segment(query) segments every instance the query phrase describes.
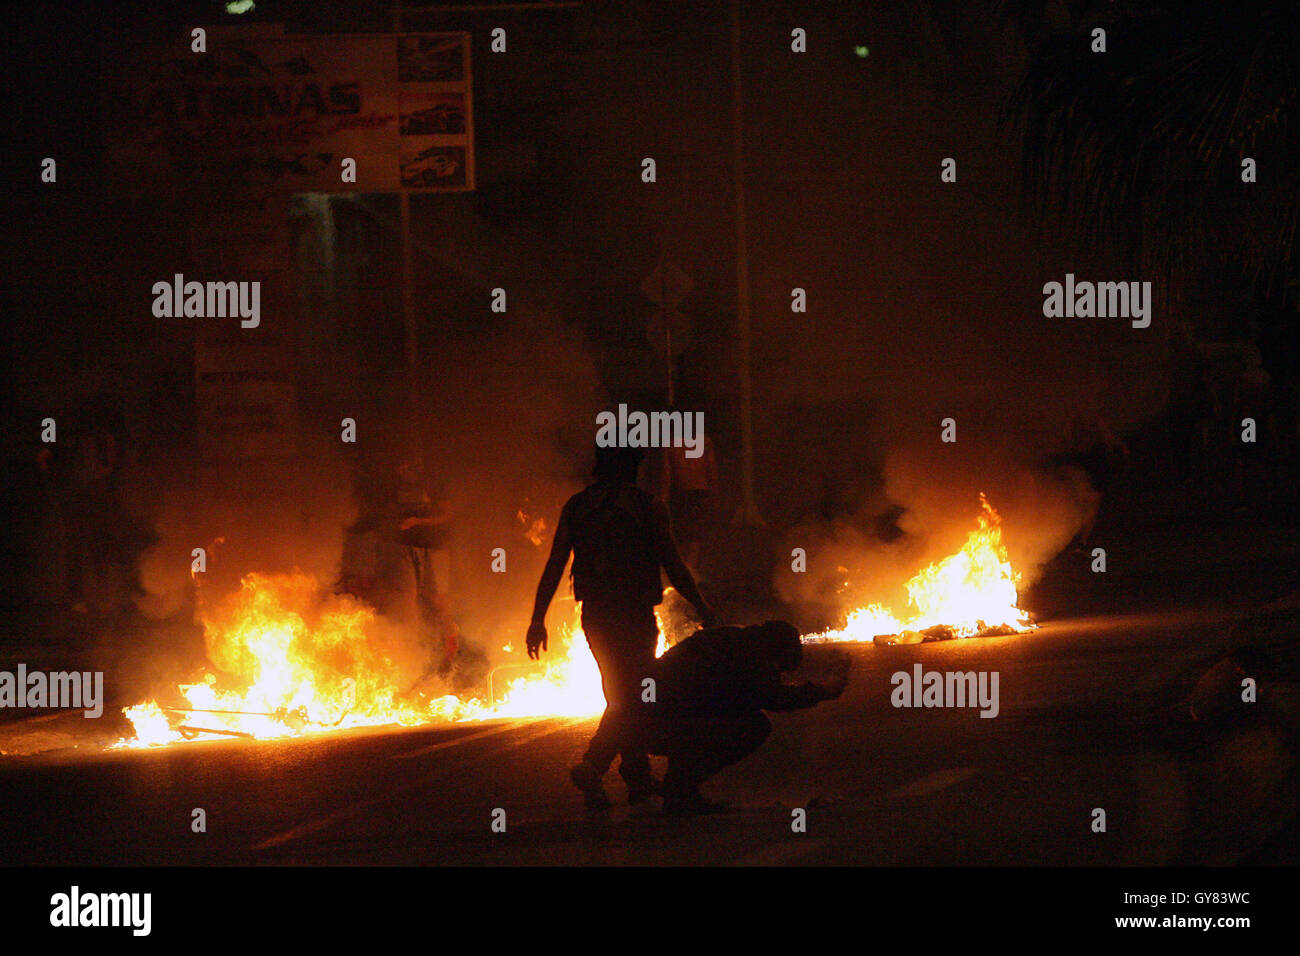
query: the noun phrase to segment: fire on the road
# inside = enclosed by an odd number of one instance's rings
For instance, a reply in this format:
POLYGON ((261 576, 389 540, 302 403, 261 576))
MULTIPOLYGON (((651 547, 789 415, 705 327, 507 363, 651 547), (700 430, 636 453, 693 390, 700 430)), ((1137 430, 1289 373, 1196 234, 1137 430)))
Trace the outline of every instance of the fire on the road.
POLYGON ((316 580, 308 575, 250 575, 220 611, 203 619, 208 656, 215 670, 196 683, 179 685, 180 700, 171 708, 154 699, 125 709, 136 735, 118 745, 134 747, 234 736, 265 739, 329 729, 451 721, 597 714, 604 706, 597 667, 576 623, 554 628, 548 657, 537 667, 520 667, 500 667, 493 673, 496 693, 482 697, 432 696, 412 692, 410 670, 399 663, 404 645, 399 634, 367 605, 349 596, 333 596, 318 606, 316 580))
MULTIPOLYGON (((174 707, 152 700, 124 709, 136 732, 117 746, 137 747, 225 737, 277 738, 336 728, 509 718, 595 715, 604 708, 599 673, 576 619, 553 629, 550 652, 539 665, 528 665, 518 647, 502 649, 518 662, 497 667, 483 696, 412 694, 409 668, 400 663, 405 645, 400 635, 365 603, 345 595, 319 602, 317 581, 307 575, 248 575, 232 598, 204 620, 208 657, 214 669, 196 683, 180 685, 174 707)), ((877 603, 849 613, 845 628, 808 636, 807 641, 871 641, 882 635, 902 641, 1016 632, 1034 628, 1028 614, 1018 607, 1017 581, 1002 541, 999 516, 981 496, 982 512, 960 551, 921 570, 906 583, 910 606, 900 615, 877 603)), ((667 647, 664 619, 660 617, 659 654, 667 647)))
POLYGON ((849 613, 845 627, 805 637, 805 641, 871 641, 881 638, 889 642, 912 643, 927 640, 1013 633, 1035 629, 1030 615, 1018 607, 1019 574, 1013 569, 1002 540, 1000 517, 981 494, 977 528, 971 531, 959 551, 924 568, 905 583, 909 607, 899 615, 877 602, 849 613))

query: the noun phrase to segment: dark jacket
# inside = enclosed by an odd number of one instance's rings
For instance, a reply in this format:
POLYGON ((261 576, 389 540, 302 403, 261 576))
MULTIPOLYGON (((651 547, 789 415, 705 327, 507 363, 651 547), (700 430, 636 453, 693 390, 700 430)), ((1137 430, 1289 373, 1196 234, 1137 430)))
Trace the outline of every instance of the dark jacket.
POLYGON ((659 550, 655 540, 652 513, 653 496, 632 484, 598 483, 572 497, 566 505, 561 520, 567 522, 573 549, 572 578, 576 600, 599 607, 618 606, 653 607, 661 602, 663 594, 659 550))
POLYGON ((722 716, 759 710, 780 712, 808 708, 829 697, 818 683, 788 684, 783 682, 778 658, 759 628, 715 627, 702 629, 668 650, 655 664, 657 710, 662 707, 665 716, 722 716))

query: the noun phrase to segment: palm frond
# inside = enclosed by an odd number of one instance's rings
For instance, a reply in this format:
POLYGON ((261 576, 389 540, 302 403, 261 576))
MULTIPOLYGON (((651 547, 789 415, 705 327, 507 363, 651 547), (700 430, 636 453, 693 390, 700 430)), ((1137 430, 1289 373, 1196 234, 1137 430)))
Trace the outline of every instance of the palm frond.
POLYGON ((1001 120, 1022 135, 1022 179, 1042 210, 1055 207, 1079 224, 1085 243, 1117 248, 1132 258, 1167 266, 1234 260, 1247 274, 1275 287, 1296 276, 1296 229, 1300 195, 1300 143, 1297 136, 1297 44, 1300 40, 1300 4, 1275 0, 1180 0, 1176 3, 1076 2, 1068 5, 1070 23, 1051 27, 1045 0, 1008 0, 1001 13, 1022 29, 1031 64, 1004 106, 1001 120), (1095 26, 1107 29, 1108 51, 1102 55, 1090 51, 1090 32, 1095 26), (1241 160, 1248 155, 1258 162, 1258 183, 1241 182, 1241 160))

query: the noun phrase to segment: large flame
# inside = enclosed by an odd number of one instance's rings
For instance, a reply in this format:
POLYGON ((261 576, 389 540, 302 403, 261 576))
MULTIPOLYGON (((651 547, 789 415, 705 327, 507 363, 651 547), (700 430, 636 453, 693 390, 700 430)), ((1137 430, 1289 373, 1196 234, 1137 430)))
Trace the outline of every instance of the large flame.
MULTIPOLYGON (((363 602, 349 596, 320 597, 318 584, 311 576, 249 574, 236 594, 203 619, 208 657, 213 669, 196 683, 180 685, 174 701, 152 700, 124 709, 136 733, 116 746, 135 747, 226 737, 277 738, 339 728, 512 718, 596 715, 604 708, 599 672, 578 623, 579 607, 572 604, 568 621, 552 628, 549 652, 540 663, 528 662, 521 649, 508 644, 478 695, 430 694, 411 685, 421 666, 398 630, 363 602)), ((806 636, 805 641, 870 641, 884 635, 901 642, 1032 629, 1028 614, 1017 607, 1017 580, 1002 542, 999 516, 981 495, 982 514, 960 551, 923 569, 907 582, 908 607, 898 615, 877 602, 851 612, 843 628, 806 636)), ((657 610, 660 635, 657 655, 668 647, 668 634, 685 635, 657 610)))
POLYGON ((982 494, 977 528, 969 533, 963 546, 957 552, 924 568, 905 583, 908 599, 907 609, 897 614, 878 602, 848 613, 845 627, 805 637, 805 641, 871 641, 879 637, 901 642, 915 642, 928 639, 1009 633, 1035 628, 1029 614, 1018 607, 1019 574, 1013 570, 1002 540, 1000 518, 982 494))
MULTIPOLYGON (((480 695, 431 694, 410 685, 420 665, 397 631, 365 603, 349 596, 332 596, 321 602, 315 578, 301 574, 277 575, 248 574, 239 591, 216 613, 203 619, 207 652, 214 669, 196 683, 179 685, 177 699, 167 704, 152 700, 123 709, 135 730, 134 738, 121 740, 117 746, 134 747, 225 737, 276 738, 338 728, 511 718, 596 715, 604 709, 599 672, 578 622, 579 606, 571 605, 570 620, 552 628, 548 651, 541 662, 528 662, 521 650, 507 644, 480 695)), ((666 650, 665 626, 661 616, 658 654, 666 650)))

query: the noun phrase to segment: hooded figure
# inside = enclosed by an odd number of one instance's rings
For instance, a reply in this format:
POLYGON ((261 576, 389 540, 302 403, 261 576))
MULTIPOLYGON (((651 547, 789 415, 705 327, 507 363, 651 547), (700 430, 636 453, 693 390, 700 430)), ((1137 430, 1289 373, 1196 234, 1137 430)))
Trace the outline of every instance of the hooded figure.
POLYGON ((668 755, 669 765, 663 786, 664 810, 671 813, 709 812, 721 808, 703 798, 698 788, 708 778, 756 750, 770 733, 771 725, 763 711, 781 712, 807 708, 841 695, 848 681, 844 670, 826 682, 785 683, 781 675, 797 669, 802 659, 802 645, 797 629, 784 621, 770 621, 753 627, 706 627, 666 651, 654 667, 656 702, 640 725, 627 727, 627 735, 651 753, 668 755))

